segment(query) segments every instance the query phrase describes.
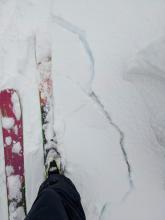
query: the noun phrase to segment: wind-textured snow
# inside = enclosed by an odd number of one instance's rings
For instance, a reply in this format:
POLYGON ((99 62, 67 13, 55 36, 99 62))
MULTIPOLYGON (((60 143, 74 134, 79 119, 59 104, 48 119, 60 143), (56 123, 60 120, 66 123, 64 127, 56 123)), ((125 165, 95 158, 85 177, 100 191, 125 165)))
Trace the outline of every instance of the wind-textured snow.
MULTIPOLYGON (((165 101, 164 97, 165 85, 164 47, 165 37, 165 2, 161 0, 134 0, 119 1, 105 0, 101 1, 89 0, 85 1, 75 0, 39 0, 9 0, 0 2, 0 88, 14 88, 19 92, 23 111, 26 188, 27 210, 29 210, 37 194, 39 186, 44 179, 42 132, 38 90, 40 78, 38 68, 36 64, 36 57, 38 62, 52 53, 52 73, 54 89, 54 108, 48 116, 50 132, 53 126, 56 131, 58 147, 65 155, 64 159, 66 175, 72 179, 81 195, 84 209, 88 220, 164 220, 165 188, 164 190, 165 170, 164 160, 165 152, 165 137, 164 133, 165 123, 165 101), (54 124, 50 122, 54 116, 54 124)), ((3 201, 5 197, 5 180, 1 157, 0 182, 0 219, 7 220, 7 204, 3 201)), ((18 130, 11 118, 2 118, 2 125, 7 129, 13 127, 16 134, 18 130)), ((20 207, 17 211, 12 203, 13 220, 19 212, 20 220, 25 219, 20 207)), ((20 117, 19 107, 16 100, 13 96, 13 111, 20 117)), ((19 179, 14 178, 9 182, 14 186, 19 179)), ((48 73, 50 73, 50 65, 44 65, 48 73)), ((51 137, 51 132, 46 133, 47 140, 51 137)), ((19 197, 19 192, 15 192, 12 196, 19 197)), ((12 168, 8 168, 8 173, 12 172, 12 168)))

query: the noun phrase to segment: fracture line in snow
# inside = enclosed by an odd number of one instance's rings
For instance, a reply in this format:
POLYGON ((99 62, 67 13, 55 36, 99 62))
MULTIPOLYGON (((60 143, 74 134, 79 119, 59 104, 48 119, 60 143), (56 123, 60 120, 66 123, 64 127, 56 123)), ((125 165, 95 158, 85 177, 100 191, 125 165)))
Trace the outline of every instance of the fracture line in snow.
POLYGON ((86 38, 86 33, 78 27, 67 21, 61 17, 59 16, 53 15, 53 18, 55 22, 56 23, 65 29, 74 34, 77 35, 83 46, 89 59, 90 63, 90 70, 91 76, 88 83, 88 93, 89 93, 93 92, 90 90, 92 90, 91 86, 95 76, 95 62, 93 54, 88 42, 86 38))
POLYGON ((89 81, 88 84, 88 91, 84 91, 84 89, 79 85, 80 87, 85 93, 89 97, 99 106, 101 111, 108 121, 111 126, 113 126, 118 133, 120 137, 120 145, 124 160, 127 167, 128 174, 128 178, 130 189, 125 195, 124 198, 126 198, 129 193, 130 193, 134 186, 133 180, 132 177, 132 171, 131 166, 128 159, 128 156, 125 149, 124 144, 124 133, 119 127, 116 123, 114 123, 110 115, 106 109, 105 108, 101 101, 96 94, 92 89, 92 83, 94 79, 95 75, 95 62, 94 57, 92 53, 92 51, 88 42, 85 35, 85 31, 82 30, 78 27, 67 21, 63 18, 59 16, 53 15, 52 14, 53 20, 53 21, 63 28, 76 35, 77 35, 82 44, 90 62, 90 72, 91 76, 89 81))
POLYGON ((111 126, 112 125, 118 133, 120 137, 120 145, 125 162, 127 166, 128 174, 129 183, 132 190, 133 185, 134 186, 132 178, 132 172, 130 164, 128 158, 128 156, 125 149, 124 144, 124 133, 116 123, 114 123, 110 115, 107 111, 102 103, 98 97, 95 93, 96 92, 92 92, 90 95, 90 97, 94 100, 95 104, 96 102, 107 119, 111 126))
POLYGON ((108 203, 105 203, 102 207, 101 212, 100 210, 99 220, 102 220, 103 215, 105 212, 107 208, 110 204, 111 203, 106 202, 108 203))

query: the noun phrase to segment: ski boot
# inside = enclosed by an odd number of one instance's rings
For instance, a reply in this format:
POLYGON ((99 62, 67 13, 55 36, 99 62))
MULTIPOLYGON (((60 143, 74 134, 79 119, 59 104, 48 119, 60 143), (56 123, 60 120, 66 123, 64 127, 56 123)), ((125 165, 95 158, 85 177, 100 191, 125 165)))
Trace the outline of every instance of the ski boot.
POLYGON ((47 154, 46 159, 45 172, 45 176, 48 177, 53 174, 61 174, 61 158, 59 158, 57 153, 55 149, 50 149, 47 154))

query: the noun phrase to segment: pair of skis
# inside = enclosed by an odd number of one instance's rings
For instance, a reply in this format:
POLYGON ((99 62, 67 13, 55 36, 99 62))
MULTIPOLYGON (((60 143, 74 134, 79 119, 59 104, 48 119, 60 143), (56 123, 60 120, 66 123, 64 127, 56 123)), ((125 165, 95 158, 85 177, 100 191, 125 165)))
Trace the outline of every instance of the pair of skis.
MULTIPOLYGON (((5 169, 7 190, 8 212, 9 220, 23 220, 26 215, 25 183, 24 160, 23 132, 23 125, 22 114, 21 101, 19 95, 17 91, 13 89, 7 89, 0 92, 0 114, 2 127, 2 131, 4 151, 5 169)), ((41 110, 42 130, 43 140, 44 158, 45 170, 47 167, 47 158, 50 153, 55 154, 57 159, 58 159, 61 167, 60 159, 61 159, 60 155, 57 150, 57 145, 56 136, 53 127, 53 87, 51 77, 51 58, 47 56, 42 62, 38 63, 38 69, 40 73, 40 78, 39 93, 41 110)))

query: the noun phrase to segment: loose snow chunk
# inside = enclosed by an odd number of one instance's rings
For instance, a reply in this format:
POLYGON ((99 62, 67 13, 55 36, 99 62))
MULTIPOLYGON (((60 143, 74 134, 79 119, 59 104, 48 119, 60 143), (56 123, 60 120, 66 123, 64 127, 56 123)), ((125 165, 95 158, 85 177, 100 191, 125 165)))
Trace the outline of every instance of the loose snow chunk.
POLYGON ((3 128, 7 129, 7 130, 12 128, 14 125, 14 118, 4 117, 2 117, 2 124, 3 128))
POLYGON ((12 138, 9 136, 5 138, 5 141, 7 146, 11 145, 12 141, 12 138))
POLYGON ((16 142, 18 143, 14 143, 12 148, 12 152, 16 154, 19 154, 22 148, 20 142, 16 142))
POLYGON ((12 166, 6 166, 6 175, 9 176, 12 174, 13 174, 14 170, 12 166))
POLYGON ((15 115, 17 120, 20 120, 21 116, 21 111, 20 102, 18 97, 16 93, 13 93, 12 97, 11 100, 12 98, 13 107, 13 111, 15 115))
POLYGON ((9 198, 10 200, 15 199, 17 202, 21 201, 22 197, 21 190, 21 185, 20 176, 18 175, 12 175, 7 178, 7 179, 9 194, 9 198))

